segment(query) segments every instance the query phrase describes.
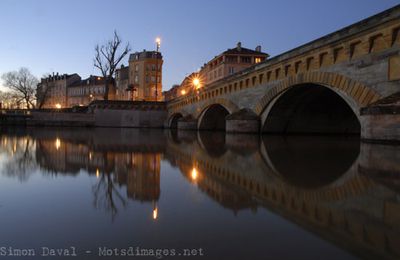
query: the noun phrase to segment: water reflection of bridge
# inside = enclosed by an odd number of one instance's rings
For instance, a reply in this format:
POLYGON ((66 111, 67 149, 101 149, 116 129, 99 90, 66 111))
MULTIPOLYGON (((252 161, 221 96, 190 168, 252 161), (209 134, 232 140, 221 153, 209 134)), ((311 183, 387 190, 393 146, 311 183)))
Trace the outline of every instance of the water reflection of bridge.
MULTIPOLYGON (((239 214, 242 209, 258 210, 261 206, 275 212, 324 238, 365 257, 396 258, 400 256, 399 244, 400 234, 399 169, 400 154, 397 147, 361 143, 357 140, 336 137, 332 138, 288 137, 284 138, 218 134, 209 134, 205 132, 174 132, 148 131, 145 138, 140 131, 117 129, 111 130, 101 129, 83 131, 55 130, 44 130, 22 133, 19 138, 12 134, 2 135, 0 143, 3 149, 16 157, 25 155, 27 150, 35 151, 34 156, 30 153, 30 160, 20 160, 32 166, 35 159, 38 166, 54 174, 77 174, 81 171, 85 171, 92 175, 98 175, 99 184, 104 181, 106 189, 114 185, 126 186, 128 198, 156 203, 160 196, 160 161, 164 158, 179 169, 189 182, 195 183, 197 187, 225 208, 239 214)), ((114 202, 110 202, 111 211, 115 210, 114 202)), ((157 208, 154 208, 153 216, 157 217, 157 208)))
MULTIPOLYGON (((382 153, 387 147, 374 151, 369 144, 362 144, 360 153, 359 140, 331 138, 323 138, 313 143, 314 138, 301 137, 283 139, 279 137, 272 137, 262 140, 247 138, 236 135, 215 135, 208 137, 196 132, 178 132, 171 135, 165 157, 173 161, 191 182, 196 182, 200 188, 224 206, 229 205, 236 212, 238 208, 265 206, 292 221, 349 250, 366 257, 373 255, 388 258, 396 258, 400 256, 399 248, 400 206, 397 193, 387 186, 381 184, 360 172, 360 169, 369 168, 370 158, 378 155, 382 157, 396 159, 396 152, 392 149, 387 157, 382 153), (230 193, 241 194, 241 197, 230 197, 231 201, 227 204, 225 195, 230 193), (207 147, 207 139, 212 141, 212 145, 207 147)), ((373 165, 382 168, 384 172, 398 172, 400 166, 397 161, 388 161, 373 165)), ((378 169, 372 169, 373 173, 378 169)))

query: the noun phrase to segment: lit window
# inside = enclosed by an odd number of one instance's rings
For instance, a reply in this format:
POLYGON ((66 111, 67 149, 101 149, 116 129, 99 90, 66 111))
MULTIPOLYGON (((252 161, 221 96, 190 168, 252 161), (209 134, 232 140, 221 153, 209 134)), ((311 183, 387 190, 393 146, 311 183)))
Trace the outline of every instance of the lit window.
POLYGON ((260 63, 261 62, 261 58, 257 57, 256 59, 255 57, 255 63, 260 63))

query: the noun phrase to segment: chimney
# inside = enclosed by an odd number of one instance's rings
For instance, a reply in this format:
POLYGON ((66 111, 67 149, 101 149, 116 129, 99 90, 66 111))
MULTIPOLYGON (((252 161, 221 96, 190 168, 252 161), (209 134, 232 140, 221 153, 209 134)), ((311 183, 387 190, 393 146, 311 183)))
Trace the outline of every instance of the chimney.
POLYGON ((261 52, 261 47, 259 44, 255 49, 256 52, 261 52))
POLYGON ((238 42, 237 45, 237 50, 240 51, 241 51, 241 42, 238 42))

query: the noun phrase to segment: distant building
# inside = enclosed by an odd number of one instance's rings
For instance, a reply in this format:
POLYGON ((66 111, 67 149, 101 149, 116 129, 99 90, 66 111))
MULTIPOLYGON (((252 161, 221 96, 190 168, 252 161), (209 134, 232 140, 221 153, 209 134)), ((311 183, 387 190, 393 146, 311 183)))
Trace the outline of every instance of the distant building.
POLYGON ((163 94, 164 100, 166 101, 171 100, 177 97, 178 95, 179 97, 178 93, 180 89, 180 85, 178 84, 176 84, 172 86, 168 91, 164 91, 163 94))
MULTIPOLYGON (((87 106, 91 101, 104 99, 105 91, 105 81, 103 77, 95 76, 90 76, 89 78, 82 80, 78 74, 65 74, 61 75, 57 74, 41 79, 41 81, 37 86, 37 90, 38 108, 66 108, 76 106, 87 106)), ((112 81, 109 85, 108 100, 115 100, 115 89, 114 84, 112 81)))
MULTIPOLYGON (((105 81, 104 77, 96 76, 91 75, 89 78, 82 80, 77 81, 67 87, 68 100, 67 105, 68 107, 79 106, 87 106, 91 102, 95 100, 104 100, 105 90, 105 81)), ((108 100, 113 100, 114 96, 115 88, 113 83, 110 83, 109 88, 108 100)))
POLYGON ((39 108, 64 108, 68 106, 67 87, 76 82, 81 80, 81 77, 77 73, 71 74, 65 74, 61 75, 52 73, 54 74, 44 78, 42 78, 40 82, 37 86, 37 102, 39 108))
POLYGON ((165 100, 170 100, 187 94, 195 90, 199 87, 202 88, 216 81, 232 75, 267 59, 270 56, 266 53, 261 52, 261 46, 257 46, 254 50, 242 47, 240 41, 235 48, 229 49, 216 56, 202 67, 199 72, 194 72, 185 78, 179 87, 176 87, 164 92, 165 100), (200 81, 198 86, 193 82, 196 78, 200 81))
MULTIPOLYGON (((170 90, 166 91, 163 93, 165 101, 171 100, 177 97, 189 94, 194 91, 196 91, 196 87, 193 82, 194 80, 199 78, 199 73, 197 72, 193 72, 182 81, 180 85, 174 85, 170 90)), ((197 86, 197 87, 201 87, 201 85, 197 86)), ((200 81, 199 84, 201 84, 200 81)))
POLYGON ((129 60, 129 80, 128 91, 131 91, 132 100, 159 101, 163 101, 162 90, 162 69, 163 61, 162 56, 160 52, 152 51, 147 51, 145 50, 141 52, 136 52, 130 55, 129 60))
POLYGON ((126 67, 122 64, 120 68, 116 70, 115 78, 116 88, 116 100, 132 100, 133 98, 133 91, 129 90, 128 91, 129 81, 129 67, 126 67))
POLYGON ((209 84, 213 82, 226 77, 249 67, 253 65, 261 62, 267 59, 270 56, 266 53, 261 52, 261 46, 257 46, 254 50, 242 47, 240 42, 238 42, 236 48, 229 49, 215 57, 204 65, 200 71, 200 75, 204 81, 204 84, 209 84))

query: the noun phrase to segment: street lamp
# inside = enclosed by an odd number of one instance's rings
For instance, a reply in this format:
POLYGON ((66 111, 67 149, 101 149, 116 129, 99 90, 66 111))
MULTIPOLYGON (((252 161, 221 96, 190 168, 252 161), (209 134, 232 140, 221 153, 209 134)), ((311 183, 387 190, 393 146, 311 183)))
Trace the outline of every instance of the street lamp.
POLYGON ((196 89, 200 88, 200 82, 199 77, 198 79, 197 77, 193 79, 193 84, 196 89))
POLYGON ((156 73, 155 82, 156 80, 155 89, 155 98, 157 102, 158 100, 158 70, 159 70, 158 63, 158 58, 159 52, 161 41, 160 37, 157 37, 155 41, 156 43, 156 73))

